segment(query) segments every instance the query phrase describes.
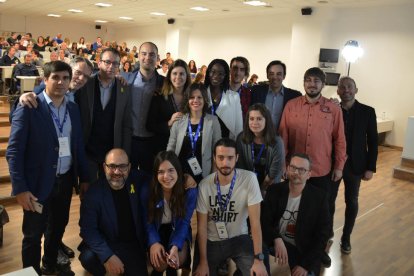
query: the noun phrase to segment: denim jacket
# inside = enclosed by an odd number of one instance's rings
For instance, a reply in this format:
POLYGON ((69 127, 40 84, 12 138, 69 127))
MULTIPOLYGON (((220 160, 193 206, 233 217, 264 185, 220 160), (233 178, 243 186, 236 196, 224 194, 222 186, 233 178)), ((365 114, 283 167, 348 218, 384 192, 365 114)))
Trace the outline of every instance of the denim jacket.
MULTIPOLYGON (((167 247, 177 246, 178 250, 181 250, 184 243, 187 240, 192 241, 191 220, 194 210, 196 206, 197 194, 197 188, 191 188, 186 191, 185 208, 185 218, 178 218, 173 215, 172 221, 173 227, 173 231, 170 237, 169 246, 167 247)), ((152 246, 153 244, 161 241, 158 231, 160 226, 160 222, 155 222, 149 223, 147 218, 146 227, 148 248, 152 246)), ((156 205, 156 208, 163 208, 163 201, 162 201, 156 205)))

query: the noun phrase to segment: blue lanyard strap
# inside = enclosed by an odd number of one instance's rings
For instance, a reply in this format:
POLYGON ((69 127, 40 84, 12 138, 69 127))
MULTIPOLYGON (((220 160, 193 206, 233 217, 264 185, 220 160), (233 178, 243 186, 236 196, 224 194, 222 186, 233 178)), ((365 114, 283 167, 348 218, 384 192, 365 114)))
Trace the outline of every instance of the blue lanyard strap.
POLYGON ((261 156, 262 156, 265 146, 266 145, 262 144, 260 150, 256 159, 255 160, 254 153, 254 143, 252 143, 251 146, 251 150, 253 165, 259 164, 261 156))
POLYGON ((189 135, 188 135, 190 140, 192 151, 192 155, 195 156, 196 145, 197 141, 200 136, 201 129, 203 124, 203 117, 201 117, 199 124, 198 124, 196 132, 194 136, 193 135, 190 116, 189 115, 188 124, 188 129, 189 135))
POLYGON ((220 184, 219 182, 218 175, 216 172, 216 185, 217 189, 218 201, 221 211, 225 211, 227 207, 233 192, 234 187, 236 179, 236 169, 234 169, 234 173, 229 190, 228 195, 227 193, 226 201, 224 205, 222 205, 220 184))
POLYGON ((61 124, 59 119, 57 115, 50 109, 50 106, 49 109, 53 119, 58 127, 59 131, 62 136, 63 132, 63 128, 65 123, 67 119, 68 111, 67 112, 67 107, 65 107, 64 120, 63 118, 62 124, 61 124))

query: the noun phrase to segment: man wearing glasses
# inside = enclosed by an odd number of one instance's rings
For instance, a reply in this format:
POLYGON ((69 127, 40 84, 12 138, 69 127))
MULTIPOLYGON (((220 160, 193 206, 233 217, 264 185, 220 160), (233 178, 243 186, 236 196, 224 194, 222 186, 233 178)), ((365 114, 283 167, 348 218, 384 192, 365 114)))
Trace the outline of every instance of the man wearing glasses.
POLYGON ((81 203, 80 214, 80 235, 83 240, 79 246, 80 254, 79 259, 83 267, 93 275, 120 275, 147 275, 146 256, 146 248, 144 243, 143 210, 140 204, 142 195, 141 190, 148 185, 150 178, 139 172, 130 173, 131 165, 125 151, 121 149, 113 149, 108 152, 102 165, 105 176, 92 184, 81 203))
POLYGON ((89 161, 89 168, 91 181, 96 180, 99 175, 103 175, 102 165, 106 153, 113 148, 123 148, 129 155, 130 151, 131 137, 132 132, 131 125, 131 94, 128 86, 123 86, 120 81, 116 76, 120 61, 120 56, 117 50, 111 48, 107 48, 102 51, 100 60, 98 64, 99 70, 97 74, 90 78, 86 84, 75 95, 75 100, 78 104, 80 108, 86 153, 89 161))
POLYGON ((291 274, 296 276, 319 275, 321 259, 329 233, 328 198, 326 193, 322 190, 312 185, 308 185, 307 182, 311 175, 311 162, 309 158, 306 154, 293 154, 287 169, 288 181, 283 182, 269 187, 262 205, 261 222, 264 242, 272 249, 271 254, 275 256, 275 262, 281 265, 289 264, 291 270, 291 274))

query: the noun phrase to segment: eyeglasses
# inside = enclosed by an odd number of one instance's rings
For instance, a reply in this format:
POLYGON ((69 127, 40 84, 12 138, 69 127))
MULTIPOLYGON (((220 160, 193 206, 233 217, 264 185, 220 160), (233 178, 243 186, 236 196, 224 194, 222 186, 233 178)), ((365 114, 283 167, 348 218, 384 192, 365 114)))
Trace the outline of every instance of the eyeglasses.
POLYGON ((288 165, 288 170, 293 173, 295 173, 297 171, 299 175, 303 175, 305 172, 310 171, 304 168, 297 167, 292 165, 288 165))
POLYGON ((112 66, 117 67, 121 64, 120 63, 115 61, 113 62, 112 62, 108 60, 101 60, 101 62, 102 62, 107 66, 114 65, 112 66))
POLYGON ((129 168, 129 163, 127 164, 108 164, 104 163, 107 168, 112 171, 116 171, 117 169, 122 172, 126 172, 129 168))

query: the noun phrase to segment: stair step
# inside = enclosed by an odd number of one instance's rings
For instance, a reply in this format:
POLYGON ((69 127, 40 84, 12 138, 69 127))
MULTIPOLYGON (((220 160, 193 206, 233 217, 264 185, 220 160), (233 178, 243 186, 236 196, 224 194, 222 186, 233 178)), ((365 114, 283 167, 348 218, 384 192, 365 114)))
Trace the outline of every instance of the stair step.
POLYGON ((400 165, 394 168, 393 177, 396 178, 409 181, 414 182, 414 168, 413 168, 400 165))
POLYGON ((406 158, 402 157, 404 158, 401 158, 401 166, 412 168, 414 168, 414 160, 412 159, 406 158))
POLYGON ((15 196, 0 196, 0 205, 7 206, 5 207, 17 204, 17 200, 16 200, 15 196))
POLYGON ((12 187, 10 181, 9 181, 5 183, 0 183, 0 205, 14 204, 16 201, 14 196, 11 196, 12 187))
POLYGON ((7 117, 8 119, 9 115, 9 112, 0 112, 0 117, 7 117))
POLYGON ((7 143, 9 139, 9 137, 7 136, 3 136, 1 137, 0 138, 0 143, 2 143, 6 142, 7 143))

